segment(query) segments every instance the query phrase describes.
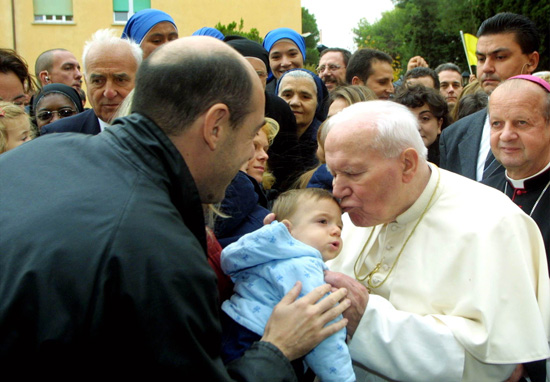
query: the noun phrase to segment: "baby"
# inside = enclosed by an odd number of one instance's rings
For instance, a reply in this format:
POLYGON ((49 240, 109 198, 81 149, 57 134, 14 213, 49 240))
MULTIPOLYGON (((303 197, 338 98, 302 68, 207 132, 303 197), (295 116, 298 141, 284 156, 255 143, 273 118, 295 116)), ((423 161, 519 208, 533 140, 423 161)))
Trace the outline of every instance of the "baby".
MULTIPOLYGON (((222 308, 224 312, 223 351, 224 361, 228 362, 239 357, 256 341, 260 339, 273 308, 294 285, 298 281, 302 282, 301 297, 320 285, 325 284, 324 272, 327 268, 324 262, 335 258, 340 252, 342 247, 341 232, 342 227, 341 210, 337 201, 328 191, 314 188, 287 191, 280 195, 272 209, 280 223, 276 221, 242 237, 236 242, 226 247, 221 256, 221 267, 226 274, 230 275, 235 284, 233 297, 223 303, 222 308)), ((348 348, 345 342, 346 334, 344 328, 322 342, 305 357, 305 362, 323 382, 334 381, 345 382, 355 380, 348 348)))

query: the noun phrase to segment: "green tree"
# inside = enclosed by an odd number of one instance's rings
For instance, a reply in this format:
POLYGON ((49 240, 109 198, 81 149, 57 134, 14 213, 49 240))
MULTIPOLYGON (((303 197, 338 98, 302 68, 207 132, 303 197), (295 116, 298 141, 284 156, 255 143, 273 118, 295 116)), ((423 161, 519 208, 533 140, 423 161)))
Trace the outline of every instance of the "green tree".
POLYGON ((474 5, 473 10, 474 14, 479 23, 477 24, 478 28, 482 21, 500 12, 510 12, 526 16, 536 24, 541 42, 538 51, 540 55, 540 60, 536 71, 546 70, 550 70, 550 28, 549 24, 550 6, 550 1, 530 0, 471 0, 474 5))
POLYGON ((463 70, 468 70, 462 43, 460 37, 460 30, 475 35, 482 21, 499 12, 507 11, 525 15, 531 19, 537 25, 541 39, 541 45, 539 51, 541 55, 540 70, 549 68, 550 39, 549 35, 548 18, 550 11, 550 2, 533 0, 456 0, 452 2, 444 0, 394 0, 395 8, 391 11, 383 13, 382 18, 375 23, 370 24, 363 19, 353 31, 356 35, 355 40, 359 47, 369 47, 379 49, 388 53, 405 68, 409 59, 416 55, 423 56, 432 68, 444 62, 453 62, 459 65, 463 70))
POLYGON ((319 60, 319 53, 317 50, 317 46, 320 40, 318 27, 316 19, 314 15, 309 12, 306 8, 302 7, 302 35, 310 34, 305 38, 306 46, 306 57, 305 64, 306 66, 315 67, 319 60))
POLYGON ((223 25, 219 21, 214 27, 224 34, 224 36, 233 35, 237 35, 245 37, 249 39, 257 42, 261 44, 264 40, 260 37, 258 29, 254 28, 251 28, 250 31, 244 31, 244 22, 242 18, 241 19, 237 29, 237 23, 234 21, 228 24, 227 26, 223 25))

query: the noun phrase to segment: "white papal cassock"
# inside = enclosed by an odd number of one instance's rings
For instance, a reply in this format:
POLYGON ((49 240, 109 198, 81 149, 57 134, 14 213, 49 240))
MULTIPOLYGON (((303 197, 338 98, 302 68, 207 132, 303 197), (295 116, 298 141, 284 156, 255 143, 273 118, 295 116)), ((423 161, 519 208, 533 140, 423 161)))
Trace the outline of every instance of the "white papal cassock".
POLYGON ((378 286, 372 290, 366 311, 349 345, 358 381, 395 380, 408 381, 502 381, 508 378, 517 364, 550 357, 549 341, 550 325, 550 284, 543 241, 536 223, 524 213, 503 193, 430 164, 432 172, 429 182, 419 199, 393 222, 371 228, 355 227, 346 214, 344 220, 342 253, 328 265, 331 269, 362 280, 380 263, 379 271, 372 275, 371 285, 378 286), (424 212, 423 217, 413 233, 414 227, 424 212), (397 260, 407 238, 408 242, 397 260))

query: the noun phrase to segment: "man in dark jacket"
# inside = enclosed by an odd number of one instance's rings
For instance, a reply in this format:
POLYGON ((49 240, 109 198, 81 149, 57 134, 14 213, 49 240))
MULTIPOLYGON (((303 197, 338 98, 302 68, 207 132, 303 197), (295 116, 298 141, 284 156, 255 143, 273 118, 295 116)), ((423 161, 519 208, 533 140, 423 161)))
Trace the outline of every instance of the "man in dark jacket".
POLYGON ((203 36, 176 40, 157 50, 138 71, 132 114, 100 135, 70 134, 40 138, 0 157, 0 341, 0 366, 5 374, 56 379, 143 378, 213 381, 295 381, 290 361, 304 355, 319 342, 341 328, 343 324, 323 327, 349 305, 349 301, 335 305, 347 292, 342 289, 317 302, 331 287, 326 285, 296 301, 300 287, 296 286, 275 309, 264 335, 243 357, 224 367, 220 357, 221 339, 215 276, 206 259, 205 227, 201 204, 218 202, 240 166, 252 155, 254 136, 264 122, 264 96, 258 77, 244 59, 221 42, 203 36))

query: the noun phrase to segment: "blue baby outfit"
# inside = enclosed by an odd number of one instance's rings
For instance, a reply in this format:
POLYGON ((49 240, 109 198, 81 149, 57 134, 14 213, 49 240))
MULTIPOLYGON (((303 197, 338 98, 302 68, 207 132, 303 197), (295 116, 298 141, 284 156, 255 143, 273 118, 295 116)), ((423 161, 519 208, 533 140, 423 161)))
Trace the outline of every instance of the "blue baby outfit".
MULTIPOLYGON (((283 223, 274 222, 244 236, 236 242, 226 247, 221 254, 221 266, 223 271, 231 277, 235 284, 233 297, 222 304, 222 310, 236 322, 261 336, 274 307, 294 285, 298 281, 302 281, 301 297, 317 287, 324 284, 324 270, 328 269, 324 263, 319 251, 293 238, 283 223)), ((344 328, 322 342, 305 357, 306 362, 323 382, 339 382, 356 381, 348 348, 345 342, 345 330, 344 328)), ((334 322, 341 320, 343 316, 339 316, 334 322)))

